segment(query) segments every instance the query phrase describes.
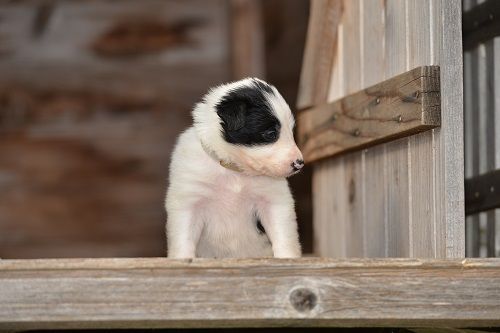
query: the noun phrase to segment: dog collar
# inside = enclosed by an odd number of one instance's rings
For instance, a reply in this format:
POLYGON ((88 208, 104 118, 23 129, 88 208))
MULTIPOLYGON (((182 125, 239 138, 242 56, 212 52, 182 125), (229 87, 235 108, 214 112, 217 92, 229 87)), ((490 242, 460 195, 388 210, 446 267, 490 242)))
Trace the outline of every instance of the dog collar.
POLYGON ((213 159, 219 162, 220 165, 225 168, 236 172, 242 172, 242 171, 236 164, 229 162, 227 162, 221 159, 211 150, 202 142, 200 141, 202 147, 205 152, 213 159))

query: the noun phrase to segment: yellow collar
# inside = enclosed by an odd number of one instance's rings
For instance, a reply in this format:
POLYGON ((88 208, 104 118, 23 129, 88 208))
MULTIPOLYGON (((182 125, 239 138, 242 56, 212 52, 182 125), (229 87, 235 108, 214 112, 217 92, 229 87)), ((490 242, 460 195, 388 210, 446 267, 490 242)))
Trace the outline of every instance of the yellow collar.
POLYGON ((231 162, 228 162, 218 158, 218 156, 209 148, 202 142, 200 141, 202 147, 205 152, 213 159, 219 162, 220 165, 225 168, 236 172, 242 172, 242 170, 235 164, 231 162))

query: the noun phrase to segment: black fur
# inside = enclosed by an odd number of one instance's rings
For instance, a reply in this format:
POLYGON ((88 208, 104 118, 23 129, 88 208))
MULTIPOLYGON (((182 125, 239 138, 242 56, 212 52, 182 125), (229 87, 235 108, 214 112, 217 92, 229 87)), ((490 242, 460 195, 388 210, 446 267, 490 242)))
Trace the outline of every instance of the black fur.
POLYGON ((268 144, 278 141, 281 126, 280 122, 273 113, 264 93, 273 94, 272 87, 262 81, 253 80, 254 85, 235 89, 229 92, 216 106, 217 113, 222 121, 223 134, 225 139, 228 143, 237 144, 248 146, 257 145, 268 144))
POLYGON ((260 220, 258 218, 257 220, 257 225, 258 233, 261 234, 265 234, 266 232, 260 220))

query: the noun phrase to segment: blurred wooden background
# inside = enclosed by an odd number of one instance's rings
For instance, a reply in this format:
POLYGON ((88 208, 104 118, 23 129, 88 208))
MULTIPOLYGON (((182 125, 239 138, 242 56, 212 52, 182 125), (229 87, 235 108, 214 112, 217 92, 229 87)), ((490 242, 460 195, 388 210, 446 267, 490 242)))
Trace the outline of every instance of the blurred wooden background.
MULTIPOLYGON (((295 104, 308 16, 308 0, 210 0, 76 1, 32 1, 0 2, 0 258, 107 257, 162 256, 165 252, 163 201, 168 177, 169 156, 178 134, 191 123, 190 108, 210 86, 247 75, 259 76, 276 85, 293 108, 295 104)), ((297 203, 300 227, 305 251, 311 251, 310 172, 291 178, 297 203)))

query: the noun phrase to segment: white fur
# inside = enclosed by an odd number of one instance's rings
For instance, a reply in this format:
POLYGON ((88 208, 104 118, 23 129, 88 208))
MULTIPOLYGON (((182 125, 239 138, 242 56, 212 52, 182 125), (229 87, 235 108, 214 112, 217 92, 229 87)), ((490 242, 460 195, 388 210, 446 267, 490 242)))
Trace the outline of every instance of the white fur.
POLYGON ((268 96, 268 101, 282 126, 278 141, 272 144, 252 147, 229 144, 223 138, 220 120, 214 107, 231 89, 252 84, 251 78, 213 88, 193 110, 194 125, 181 134, 173 153, 170 168, 170 184, 167 192, 166 205, 168 220, 167 224, 168 256, 172 258, 214 257, 300 257, 301 251, 298 236, 294 202, 286 178, 293 173, 290 164, 302 156, 293 139, 294 117, 285 101, 273 87, 274 94, 268 96), (241 172, 230 170, 220 165, 220 160, 238 166, 241 172), (259 235, 256 226, 256 214, 267 233, 259 235))

